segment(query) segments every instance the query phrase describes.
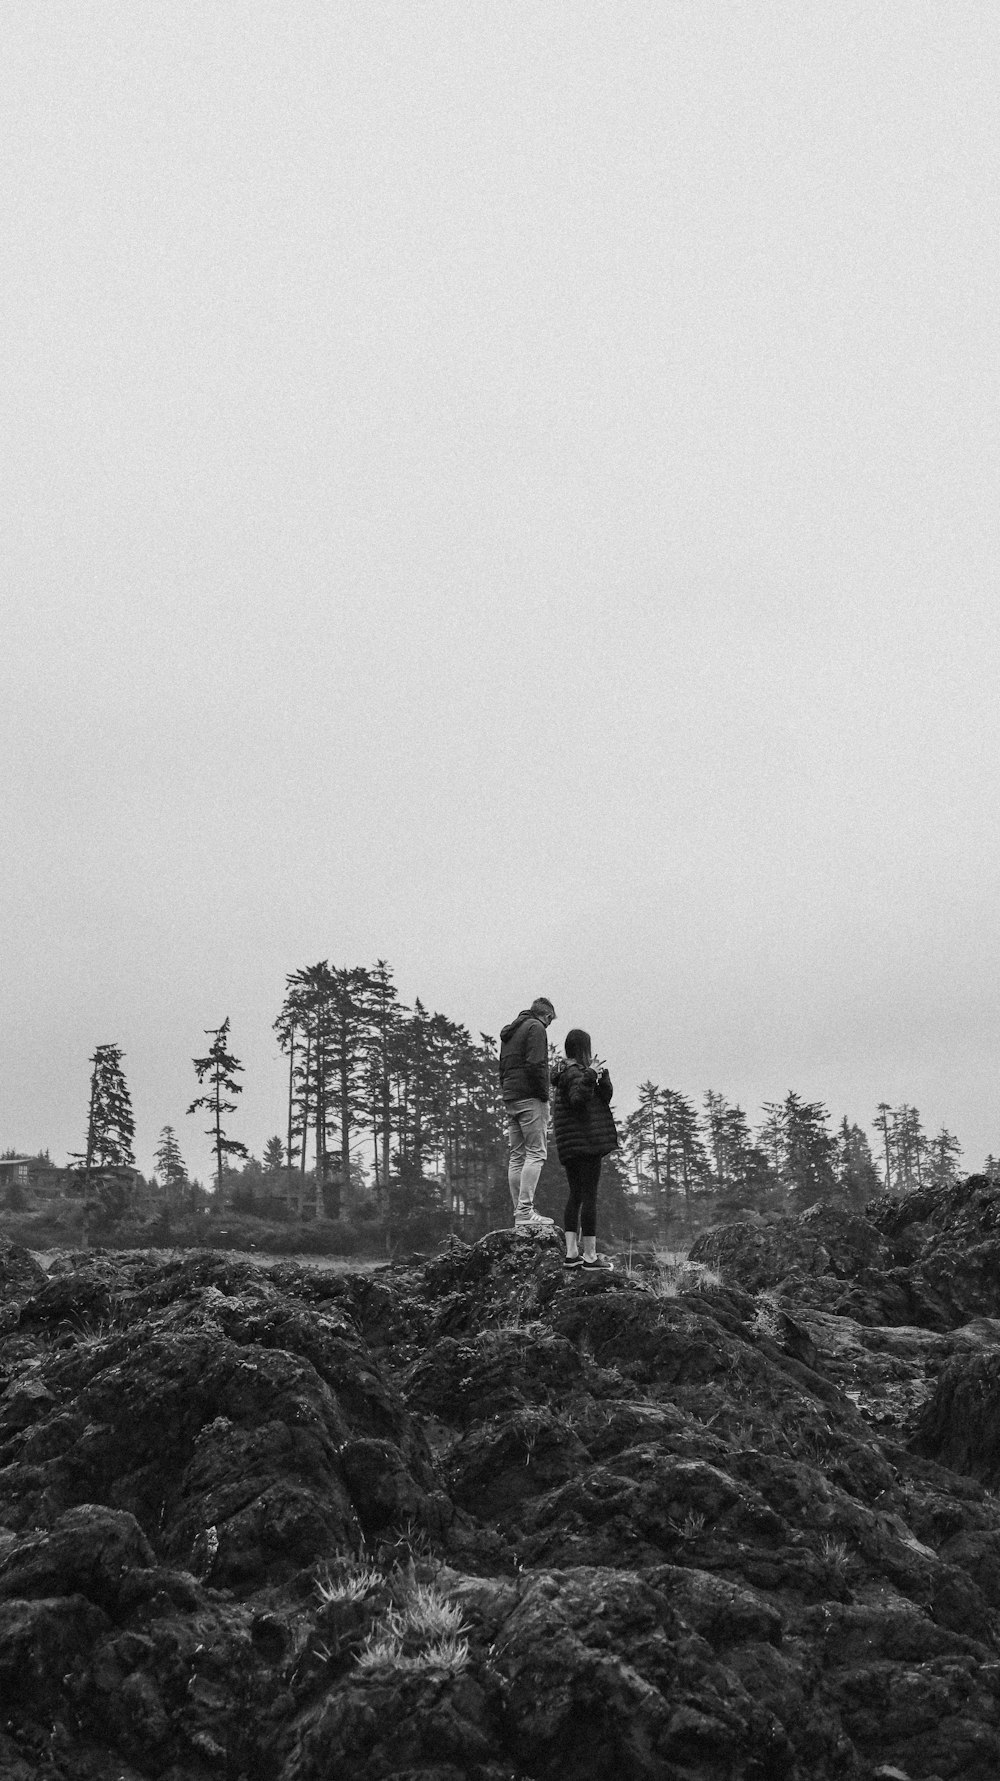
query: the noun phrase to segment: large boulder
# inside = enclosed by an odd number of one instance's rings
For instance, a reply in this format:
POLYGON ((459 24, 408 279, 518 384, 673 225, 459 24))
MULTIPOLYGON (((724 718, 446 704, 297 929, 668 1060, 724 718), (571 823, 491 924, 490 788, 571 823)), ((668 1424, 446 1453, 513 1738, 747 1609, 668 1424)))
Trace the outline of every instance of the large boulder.
POLYGON ((976 1478, 992 1490, 1000 1481, 1000 1345, 986 1352, 958 1355, 946 1363, 917 1423, 914 1439, 915 1448, 957 1472, 976 1478))
POLYGON ((877 1228, 865 1218, 818 1204, 799 1215, 773 1212, 710 1228, 697 1239, 690 1252, 690 1260, 716 1269, 751 1292, 775 1287, 789 1275, 818 1276, 829 1275, 838 1280, 862 1278, 867 1271, 882 1271, 891 1263, 891 1255, 877 1228))

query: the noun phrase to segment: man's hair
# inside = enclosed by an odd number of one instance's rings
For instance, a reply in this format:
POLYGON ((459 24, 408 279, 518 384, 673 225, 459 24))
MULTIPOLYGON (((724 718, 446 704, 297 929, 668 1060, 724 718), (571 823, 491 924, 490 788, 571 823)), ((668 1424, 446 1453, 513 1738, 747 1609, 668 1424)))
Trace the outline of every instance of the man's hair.
POLYGON ((555 1008, 551 1001, 545 997, 536 997, 531 1004, 531 1012, 534 1014, 546 1014, 555 1017, 555 1008))

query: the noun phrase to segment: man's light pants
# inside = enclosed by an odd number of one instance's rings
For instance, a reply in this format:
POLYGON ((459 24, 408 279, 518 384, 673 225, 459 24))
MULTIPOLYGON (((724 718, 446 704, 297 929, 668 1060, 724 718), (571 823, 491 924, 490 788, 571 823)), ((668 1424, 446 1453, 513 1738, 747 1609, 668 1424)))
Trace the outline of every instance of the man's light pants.
POLYGON ((536 1186, 547 1152, 548 1103, 534 1098, 527 1098, 505 1104, 508 1121, 508 1141, 510 1149, 508 1180, 516 1222, 530 1216, 533 1211, 536 1186))

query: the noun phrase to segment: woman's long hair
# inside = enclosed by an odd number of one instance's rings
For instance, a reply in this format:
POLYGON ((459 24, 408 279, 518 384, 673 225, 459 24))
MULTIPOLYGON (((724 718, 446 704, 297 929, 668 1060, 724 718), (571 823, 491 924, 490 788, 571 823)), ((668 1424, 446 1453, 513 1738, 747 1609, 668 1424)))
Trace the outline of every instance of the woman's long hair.
POLYGON ((564 1049, 567 1057, 577 1062, 584 1068, 590 1067, 592 1060, 592 1047, 590 1034, 581 1029, 573 1029, 567 1033, 564 1043, 564 1049))

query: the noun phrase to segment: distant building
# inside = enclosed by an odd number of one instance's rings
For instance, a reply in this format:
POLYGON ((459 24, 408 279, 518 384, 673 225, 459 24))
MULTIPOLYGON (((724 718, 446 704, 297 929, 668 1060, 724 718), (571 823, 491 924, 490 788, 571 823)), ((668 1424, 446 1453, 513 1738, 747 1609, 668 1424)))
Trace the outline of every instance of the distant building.
POLYGON ((0 1158, 0 1191, 16 1184, 26 1188, 29 1180, 29 1169, 32 1159, 26 1156, 17 1156, 0 1158))

